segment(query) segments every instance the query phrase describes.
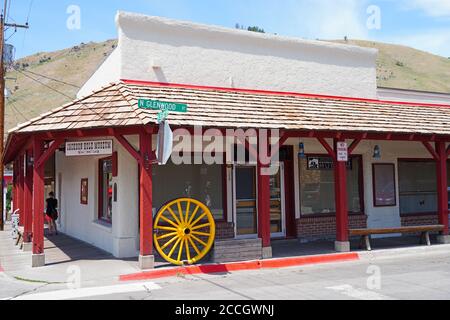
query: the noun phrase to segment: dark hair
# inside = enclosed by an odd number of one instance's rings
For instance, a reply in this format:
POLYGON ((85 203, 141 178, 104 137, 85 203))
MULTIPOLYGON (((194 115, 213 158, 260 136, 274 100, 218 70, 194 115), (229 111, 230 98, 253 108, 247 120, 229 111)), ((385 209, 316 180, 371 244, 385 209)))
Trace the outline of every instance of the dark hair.
POLYGON ((50 192, 49 195, 50 197, 54 197, 55 195, 55 193, 54 192, 50 192))

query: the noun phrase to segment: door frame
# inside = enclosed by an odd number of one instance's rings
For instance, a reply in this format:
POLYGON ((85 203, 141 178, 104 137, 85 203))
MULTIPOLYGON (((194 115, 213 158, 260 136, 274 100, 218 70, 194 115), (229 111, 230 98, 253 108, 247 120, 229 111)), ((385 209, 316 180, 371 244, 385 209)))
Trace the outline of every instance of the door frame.
POLYGON ((279 166, 280 173, 279 171, 280 181, 280 198, 281 208, 282 227, 282 231, 277 233, 271 233, 271 238, 274 239, 286 238, 287 233, 286 226, 286 220, 285 199, 285 176, 284 178, 285 171, 285 167, 283 162, 280 162, 278 166, 279 166))
POLYGON ((251 165, 249 164, 245 165, 233 164, 233 211, 234 229, 234 233, 235 239, 257 239, 258 237, 259 222, 258 215, 258 196, 257 198, 258 193, 257 172, 257 165, 251 165), (255 206, 256 214, 256 228, 257 232, 255 234, 243 235, 238 235, 237 228, 237 209, 236 186, 236 173, 238 167, 249 168, 255 168, 255 198, 256 208, 255 206))

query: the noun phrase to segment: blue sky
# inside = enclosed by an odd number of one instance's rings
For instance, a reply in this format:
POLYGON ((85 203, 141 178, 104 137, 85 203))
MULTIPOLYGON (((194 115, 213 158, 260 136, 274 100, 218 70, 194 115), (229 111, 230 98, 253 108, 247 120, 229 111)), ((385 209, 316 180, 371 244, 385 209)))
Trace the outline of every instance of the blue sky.
POLYGON ((116 31, 114 17, 117 10, 124 10, 234 28, 236 23, 247 25, 257 25, 264 28, 267 32, 310 39, 341 39, 345 36, 355 39, 366 39, 408 45, 450 58, 450 0, 257 0, 98 0, 12 0, 8 18, 9 22, 22 23, 26 21, 32 3, 29 21, 31 27, 28 31, 18 30, 8 42, 16 46, 16 58, 42 51, 51 51, 72 46, 81 42, 98 41, 116 38, 116 31), (70 16, 67 10, 70 5, 77 5, 80 9, 81 29, 69 30, 66 23, 70 16), (372 29, 367 27, 368 19, 371 23, 372 29), (372 22, 379 22, 380 28, 372 28, 378 24, 372 22), (375 10, 379 7, 379 16, 375 10))

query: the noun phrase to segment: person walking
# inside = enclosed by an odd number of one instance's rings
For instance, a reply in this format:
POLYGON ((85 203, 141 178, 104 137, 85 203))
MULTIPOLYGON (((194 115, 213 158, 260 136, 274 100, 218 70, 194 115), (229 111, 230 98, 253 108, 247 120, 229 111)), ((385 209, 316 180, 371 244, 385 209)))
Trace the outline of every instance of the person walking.
POLYGON ((48 222, 50 235, 58 235, 57 226, 56 227, 56 222, 58 218, 58 201, 55 197, 55 196, 54 192, 49 192, 49 197, 46 201, 46 214, 48 222))

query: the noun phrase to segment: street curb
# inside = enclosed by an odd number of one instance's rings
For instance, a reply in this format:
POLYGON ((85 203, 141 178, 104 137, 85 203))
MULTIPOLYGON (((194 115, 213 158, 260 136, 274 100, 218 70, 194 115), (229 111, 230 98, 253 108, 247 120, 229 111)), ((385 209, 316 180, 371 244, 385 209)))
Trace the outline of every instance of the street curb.
POLYGON ((150 271, 120 276, 118 281, 135 281, 156 279, 172 277, 183 275, 210 274, 231 273, 229 272, 256 270, 266 269, 285 268, 297 266, 320 264, 334 263, 350 261, 358 261, 360 258, 358 253, 346 253, 342 254, 334 254, 310 256, 284 258, 264 260, 259 260, 220 264, 213 264, 193 266, 158 269, 150 271))

